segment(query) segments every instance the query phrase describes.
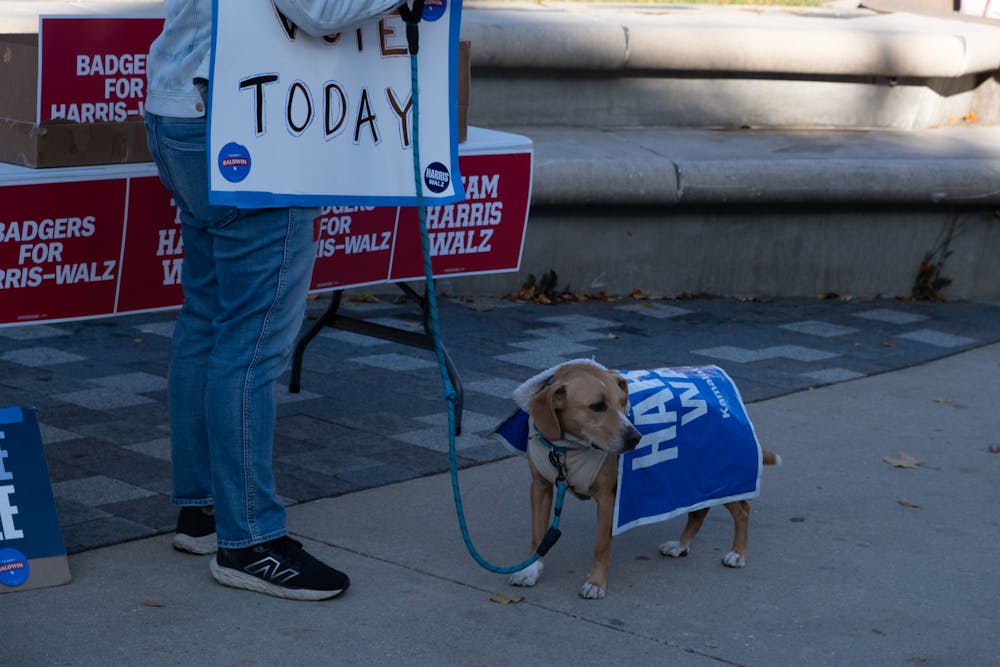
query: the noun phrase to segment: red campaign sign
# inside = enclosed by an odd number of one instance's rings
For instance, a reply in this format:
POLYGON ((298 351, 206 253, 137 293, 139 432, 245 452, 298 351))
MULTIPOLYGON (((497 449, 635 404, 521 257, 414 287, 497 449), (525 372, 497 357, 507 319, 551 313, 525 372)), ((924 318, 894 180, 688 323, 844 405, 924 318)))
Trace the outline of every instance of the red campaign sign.
MULTIPOLYGON (((426 219, 433 274, 441 277, 519 269, 526 224, 531 174, 531 153, 460 156, 460 167, 467 200, 454 204, 426 207, 426 219)), ((396 234, 395 251, 389 280, 394 282, 421 278, 425 276, 418 213, 415 208, 403 208, 396 234)))
POLYGON ((40 47, 38 123, 55 118, 84 123, 121 122, 131 118, 142 118, 146 89, 146 59, 149 47, 162 30, 162 18, 41 17, 39 35, 40 47))
MULTIPOLYGON (((109 179, 0 186, 0 325, 35 321, 86 318, 180 306, 183 296, 179 281, 183 255, 176 205, 156 175, 109 179)), ((461 156, 461 170, 467 201, 426 208, 434 274, 444 276, 506 271, 519 269, 530 195, 531 152, 461 156)), ((312 282, 312 291, 339 289, 381 282, 423 279, 424 275, 417 209, 395 207, 325 207, 315 221, 317 256, 312 282)))
POLYGON ((371 207, 338 206, 322 208, 321 215, 315 219, 317 245, 317 254, 312 277, 311 290, 327 290, 380 282, 384 282, 389 274, 393 243, 399 208, 391 207, 371 207))
POLYGON ((122 277, 117 312, 126 312, 178 306, 183 300, 180 278, 183 259, 183 244, 181 240, 181 227, 176 207, 170 194, 156 176, 130 179, 124 250, 121 273, 122 277))
POLYGON ((0 222, 0 322, 20 322, 83 317, 114 312, 122 246, 123 220, 126 180, 71 182, 3 188, 3 205, 0 222))

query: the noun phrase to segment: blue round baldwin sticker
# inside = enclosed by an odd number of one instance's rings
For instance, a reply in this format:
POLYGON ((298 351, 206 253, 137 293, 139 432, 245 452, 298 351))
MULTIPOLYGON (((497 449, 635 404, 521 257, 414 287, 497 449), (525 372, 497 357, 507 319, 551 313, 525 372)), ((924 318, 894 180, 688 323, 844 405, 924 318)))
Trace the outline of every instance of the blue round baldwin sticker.
POLYGON ((237 183, 245 179, 251 170, 251 160, 249 151, 246 147, 234 142, 229 142, 223 146, 219 153, 218 166, 221 174, 228 182, 237 183))
POLYGON ((433 22, 441 18, 445 13, 447 6, 447 0, 425 0, 422 15, 422 19, 433 22))
POLYGON ((427 166, 424 172, 424 181, 427 187, 433 192, 438 193, 442 192, 448 188, 450 184, 450 174, 448 168, 440 162, 433 162, 427 166))
POLYGON ((27 558, 20 551, 10 548, 0 549, 0 583, 12 587, 16 587, 21 585, 27 581, 30 575, 30 570, 27 558))

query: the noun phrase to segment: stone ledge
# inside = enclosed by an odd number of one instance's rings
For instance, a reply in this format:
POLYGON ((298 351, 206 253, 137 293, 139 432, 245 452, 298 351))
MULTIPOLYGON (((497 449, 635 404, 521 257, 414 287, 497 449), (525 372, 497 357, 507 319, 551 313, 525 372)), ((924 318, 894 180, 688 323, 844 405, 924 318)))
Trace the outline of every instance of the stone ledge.
POLYGON ((556 127, 520 127, 502 128, 530 137, 534 144, 533 205, 617 205, 668 206, 730 204, 793 204, 812 203, 881 205, 894 204, 971 207, 1000 205, 1000 127, 959 127, 914 131, 728 131, 668 128, 600 129, 556 127))
POLYGON ((514 2, 509 9, 497 4, 470 4, 463 13, 462 38, 471 40, 473 68, 583 70, 612 72, 673 71, 835 76, 950 77, 1000 70, 1000 25, 938 18, 905 13, 880 14, 866 9, 839 10, 830 8, 776 9, 672 5, 661 8, 545 3, 541 5, 514 2))

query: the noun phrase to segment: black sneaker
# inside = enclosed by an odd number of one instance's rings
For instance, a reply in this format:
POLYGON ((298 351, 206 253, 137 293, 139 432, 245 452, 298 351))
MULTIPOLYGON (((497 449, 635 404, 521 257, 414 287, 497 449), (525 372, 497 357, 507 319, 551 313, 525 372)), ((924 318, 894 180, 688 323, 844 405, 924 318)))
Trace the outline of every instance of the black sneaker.
POLYGON ((173 541, 174 548, 186 552, 202 555, 215 553, 217 549, 214 512, 212 506, 181 507, 178 517, 176 532, 173 541))
POLYGON ((285 536, 268 542, 242 549, 219 549, 215 559, 210 562, 210 569, 215 579, 221 584, 294 600, 320 600, 335 597, 348 588, 350 582, 347 575, 319 561, 304 550, 301 543, 289 537, 285 536))

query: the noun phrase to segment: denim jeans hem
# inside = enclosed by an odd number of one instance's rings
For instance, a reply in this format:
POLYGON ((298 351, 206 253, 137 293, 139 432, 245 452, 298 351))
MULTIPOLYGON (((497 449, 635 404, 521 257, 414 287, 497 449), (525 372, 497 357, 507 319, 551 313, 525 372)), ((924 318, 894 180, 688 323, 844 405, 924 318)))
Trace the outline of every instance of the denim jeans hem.
POLYGON ((176 506, 185 507, 205 507, 214 505, 214 501, 212 498, 204 499, 189 499, 185 498, 171 497, 171 503, 176 506))
POLYGON ((287 531, 280 530, 250 539, 240 540, 228 540, 218 539, 217 543, 220 548, 231 549, 240 549, 255 546, 287 535, 287 531))

